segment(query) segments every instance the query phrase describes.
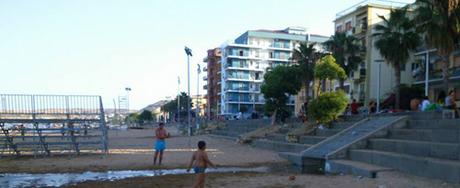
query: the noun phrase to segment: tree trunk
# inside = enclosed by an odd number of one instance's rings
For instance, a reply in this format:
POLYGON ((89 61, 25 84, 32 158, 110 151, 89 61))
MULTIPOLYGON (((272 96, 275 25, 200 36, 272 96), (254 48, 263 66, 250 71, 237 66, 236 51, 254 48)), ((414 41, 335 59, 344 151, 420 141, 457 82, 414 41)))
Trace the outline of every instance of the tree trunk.
POLYGON ((340 89, 344 91, 345 87, 344 89, 344 84, 345 80, 344 79, 340 79, 339 81, 339 85, 340 89))
POLYGON ((321 87, 322 83, 322 80, 320 80, 318 81, 317 92, 317 96, 321 95, 320 94, 321 87))
POLYGON ((305 84, 305 101, 303 102, 307 102, 309 98, 310 82, 312 81, 308 80, 307 80, 305 84))
POLYGON ((276 122, 277 111, 279 110, 275 109, 274 113, 273 113, 271 122, 271 126, 274 126, 276 122))
POLYGON ((442 56, 443 58, 442 63, 442 67, 443 85, 444 90, 447 94, 449 91, 449 80, 450 76, 449 71, 449 56, 450 55, 446 54, 442 56))
MULTIPOLYGON (((396 88, 395 95, 395 109, 399 109, 400 107, 400 91, 401 75, 401 68, 399 64, 395 66, 394 65, 395 73, 395 90, 396 88)), ((379 97, 381 96, 376 96, 379 97)))

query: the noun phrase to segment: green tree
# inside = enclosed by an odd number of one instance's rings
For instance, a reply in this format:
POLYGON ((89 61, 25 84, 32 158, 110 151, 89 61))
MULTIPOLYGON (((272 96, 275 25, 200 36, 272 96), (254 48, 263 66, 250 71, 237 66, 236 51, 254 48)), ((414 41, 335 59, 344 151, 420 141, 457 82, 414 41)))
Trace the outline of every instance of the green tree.
POLYGON ((135 123, 139 123, 140 117, 138 113, 131 113, 126 117, 125 121, 129 124, 135 123))
MULTIPOLYGON (((335 58, 331 55, 327 55, 323 57, 322 57, 319 63, 315 66, 314 71, 314 76, 320 80, 320 81, 331 80, 345 79, 346 78, 346 74, 343 68, 335 62, 335 58)), ((318 94, 320 93, 320 89, 321 85, 320 83, 318 86, 318 94)))
POLYGON ((149 122, 153 120, 153 115, 151 111, 147 110, 143 110, 141 114, 139 115, 139 119, 144 122, 149 122))
MULTIPOLYGON (((327 41, 323 43, 326 48, 331 52, 333 56, 336 60, 336 63, 340 65, 344 70, 348 78, 351 72, 356 70, 358 66, 363 60, 360 53, 362 48, 357 38, 352 35, 348 35, 343 32, 337 32, 327 41)), ((339 81, 340 88, 344 90, 344 83, 345 79, 340 78, 339 81)))
POLYGON ((390 11, 390 18, 388 19, 383 16, 379 15, 379 16, 383 21, 382 23, 375 26, 376 33, 372 36, 376 37, 376 41, 375 45, 378 50, 384 59, 394 68, 395 80, 395 108, 399 110, 400 104, 400 94, 401 72, 401 67, 406 64, 410 56, 410 52, 415 50, 420 44, 420 39, 419 35, 415 32, 413 23, 409 19, 406 15, 407 11, 406 8, 398 9, 390 11))
POLYGON ((309 44, 307 42, 303 42, 299 44, 298 48, 294 49, 292 57, 292 62, 299 65, 298 67, 300 70, 300 77, 302 81, 305 88, 305 100, 308 101, 310 88, 310 85, 314 78, 314 70, 315 64, 318 59, 320 55, 316 50, 314 47, 317 44, 313 43, 309 44))
POLYGON ((261 91, 264 95, 266 102, 265 107, 266 111, 272 114, 273 119, 272 124, 276 121, 284 121, 285 116, 288 112, 286 105, 290 96, 298 93, 302 84, 300 77, 299 69, 297 65, 291 66, 286 66, 280 65, 267 72, 264 77, 264 82, 261 87, 261 91))
POLYGON ((346 95, 343 91, 339 90, 340 91, 324 93, 318 96, 318 97, 311 101, 308 107, 308 114, 314 118, 318 123, 329 123, 337 118, 341 114, 345 111, 347 104, 348 100, 346 95))
POLYGON ((193 106, 192 100, 185 92, 181 92, 181 94, 174 99, 175 100, 170 101, 162 106, 161 109, 161 111, 166 112, 171 114, 169 115, 176 114, 177 114, 178 99, 179 99, 180 113, 181 118, 186 118, 188 114, 187 111, 187 100, 189 100, 191 105, 191 109, 193 106))
POLYGON ((416 19, 418 24, 416 29, 420 32, 425 33, 424 37, 429 46, 437 49, 437 53, 442 59, 442 70, 444 90, 447 92, 449 85, 450 71, 449 73, 450 57, 453 57, 453 53, 460 41, 460 4, 459 0, 417 0, 416 19))

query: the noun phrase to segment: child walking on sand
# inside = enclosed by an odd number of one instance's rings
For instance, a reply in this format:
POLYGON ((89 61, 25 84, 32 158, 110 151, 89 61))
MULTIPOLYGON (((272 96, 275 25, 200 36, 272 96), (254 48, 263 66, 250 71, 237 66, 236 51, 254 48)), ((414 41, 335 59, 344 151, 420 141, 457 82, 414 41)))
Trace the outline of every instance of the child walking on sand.
POLYGON ((206 143, 203 141, 199 141, 198 144, 198 150, 194 152, 190 162, 187 169, 188 173, 193 165, 193 167, 194 173, 197 174, 197 180, 193 187, 196 188, 204 188, 205 180, 205 170, 209 164, 211 167, 215 167, 215 166, 209 159, 207 154, 205 150, 206 148, 206 143))

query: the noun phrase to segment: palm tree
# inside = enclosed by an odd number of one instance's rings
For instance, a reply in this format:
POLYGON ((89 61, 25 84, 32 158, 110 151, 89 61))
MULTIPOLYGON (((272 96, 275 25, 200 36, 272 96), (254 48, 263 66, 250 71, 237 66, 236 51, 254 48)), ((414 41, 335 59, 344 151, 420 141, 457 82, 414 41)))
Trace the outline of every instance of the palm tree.
MULTIPOLYGON (((345 71, 348 77, 351 72, 357 69, 358 65, 363 61, 360 55, 360 51, 361 47, 358 42, 358 39, 352 35, 348 35, 343 32, 337 32, 327 41, 323 43, 326 47, 332 54, 336 60, 336 63, 340 65, 345 71)), ((344 83, 345 79, 339 79, 339 84, 341 89, 344 89, 344 83)))
POLYGON ((420 43, 420 37, 413 28, 413 24, 406 15, 407 9, 403 7, 402 9, 398 9, 390 11, 390 18, 388 19, 383 16, 379 15, 378 17, 384 21, 382 23, 375 26, 375 30, 376 32, 373 36, 377 37, 375 45, 384 59, 394 68, 395 80, 395 108, 399 110, 400 96, 401 68, 408 60, 410 56, 411 51, 414 51, 420 43))
POLYGON ((442 59, 442 66, 443 83, 445 91, 447 92, 449 85, 449 79, 450 75, 449 70, 449 58, 459 43, 460 41, 460 11, 459 0, 417 0, 416 19, 418 23, 417 29, 425 34, 425 40, 429 46, 437 49, 437 53, 442 59))
POLYGON ((299 64, 301 76, 301 79, 306 82, 303 83, 305 88, 305 101, 308 101, 310 88, 310 83, 313 81, 314 77, 314 70, 315 62, 318 60, 319 54, 315 48, 315 43, 312 43, 308 44, 307 42, 303 42, 299 44, 299 46, 293 52, 293 54, 291 60, 295 63, 299 64))

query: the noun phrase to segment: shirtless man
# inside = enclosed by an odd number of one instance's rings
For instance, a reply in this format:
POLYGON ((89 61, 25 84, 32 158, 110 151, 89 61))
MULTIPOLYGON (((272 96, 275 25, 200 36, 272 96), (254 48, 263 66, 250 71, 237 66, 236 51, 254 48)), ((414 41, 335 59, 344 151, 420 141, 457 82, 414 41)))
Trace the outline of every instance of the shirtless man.
POLYGON ((169 132, 168 134, 165 128, 164 130, 164 123, 159 123, 159 129, 158 127, 155 131, 156 142, 155 143, 154 166, 155 165, 159 154, 159 163, 157 164, 161 165, 162 162, 163 152, 165 150, 166 146, 165 139, 170 137, 169 132))
POLYGON ((209 159, 205 150, 206 148, 206 143, 203 141, 199 141, 198 144, 198 150, 194 152, 186 172, 189 172, 192 166, 193 166, 194 173, 197 174, 197 180, 193 187, 196 188, 204 188, 205 180, 205 170, 209 164, 211 167, 215 167, 215 166, 209 159))

